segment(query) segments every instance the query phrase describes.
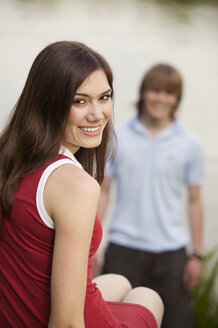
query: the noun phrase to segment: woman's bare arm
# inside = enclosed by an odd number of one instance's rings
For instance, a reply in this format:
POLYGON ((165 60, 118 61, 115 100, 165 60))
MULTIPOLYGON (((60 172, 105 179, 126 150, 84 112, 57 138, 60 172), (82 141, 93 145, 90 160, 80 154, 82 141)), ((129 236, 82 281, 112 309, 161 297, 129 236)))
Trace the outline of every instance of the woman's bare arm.
POLYGON ((51 314, 49 324, 49 328, 63 328, 67 327, 84 328, 84 307, 87 278, 87 273, 88 257, 96 212, 100 188, 96 181, 92 178, 84 171, 77 167, 69 164, 58 168, 49 178, 44 191, 44 204, 49 215, 54 219, 55 225, 55 238, 52 269, 51 280, 51 314))

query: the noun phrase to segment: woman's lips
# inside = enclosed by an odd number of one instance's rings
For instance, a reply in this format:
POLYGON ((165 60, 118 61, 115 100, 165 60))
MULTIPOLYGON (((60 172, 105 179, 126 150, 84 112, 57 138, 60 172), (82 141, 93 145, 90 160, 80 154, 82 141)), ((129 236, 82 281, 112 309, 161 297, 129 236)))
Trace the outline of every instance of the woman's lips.
POLYGON ((95 136, 99 134, 100 133, 102 129, 101 130, 101 125, 97 126, 94 127, 90 126, 88 127, 89 126, 84 127, 80 126, 79 128, 83 134, 91 136, 95 136))

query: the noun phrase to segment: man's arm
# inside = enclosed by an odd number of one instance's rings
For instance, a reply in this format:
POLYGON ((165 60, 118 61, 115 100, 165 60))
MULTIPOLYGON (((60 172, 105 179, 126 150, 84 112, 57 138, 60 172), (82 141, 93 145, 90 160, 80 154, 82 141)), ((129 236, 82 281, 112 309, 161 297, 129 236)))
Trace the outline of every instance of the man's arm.
MULTIPOLYGON (((203 208, 201 196, 201 186, 189 186, 188 189, 189 196, 188 203, 188 208, 189 214, 190 224, 192 239, 193 254, 202 255, 203 226, 203 208)), ((199 283, 201 276, 202 267, 202 263, 201 259, 196 256, 191 256, 187 262, 184 271, 183 279, 184 283, 186 289, 189 290, 195 287, 199 283)))
POLYGON ((192 237, 193 248, 193 252, 200 253, 201 255, 202 251, 203 229, 203 208, 201 196, 201 187, 199 186, 189 186, 189 200, 188 204, 189 210, 189 215, 191 227, 192 237))

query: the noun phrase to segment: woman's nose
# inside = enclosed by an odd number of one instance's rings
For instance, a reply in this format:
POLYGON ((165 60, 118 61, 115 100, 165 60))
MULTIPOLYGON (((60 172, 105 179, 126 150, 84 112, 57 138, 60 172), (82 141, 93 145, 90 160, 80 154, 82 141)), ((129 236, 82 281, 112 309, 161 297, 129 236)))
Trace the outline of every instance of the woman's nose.
POLYGON ((104 117, 102 109, 102 106, 99 104, 94 103, 96 104, 91 104, 89 109, 88 118, 89 120, 93 121, 97 121, 103 119, 104 117))

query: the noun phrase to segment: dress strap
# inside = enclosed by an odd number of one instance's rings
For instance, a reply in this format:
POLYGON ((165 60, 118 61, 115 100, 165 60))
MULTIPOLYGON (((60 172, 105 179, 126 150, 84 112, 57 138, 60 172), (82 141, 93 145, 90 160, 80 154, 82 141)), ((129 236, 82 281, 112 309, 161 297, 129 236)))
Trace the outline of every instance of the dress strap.
POLYGON ((73 159, 69 159, 67 158, 65 159, 61 159, 56 161, 48 166, 43 173, 39 181, 36 194, 36 205, 39 215, 41 219, 48 227, 53 229, 55 228, 54 223, 54 222, 47 213, 44 206, 43 198, 44 188, 48 178, 53 171, 59 167, 66 164, 70 164, 75 165, 81 168, 83 168, 77 160, 76 163, 73 159))

